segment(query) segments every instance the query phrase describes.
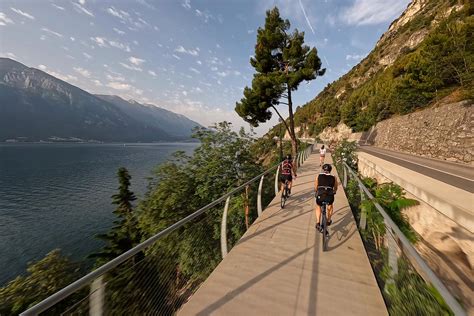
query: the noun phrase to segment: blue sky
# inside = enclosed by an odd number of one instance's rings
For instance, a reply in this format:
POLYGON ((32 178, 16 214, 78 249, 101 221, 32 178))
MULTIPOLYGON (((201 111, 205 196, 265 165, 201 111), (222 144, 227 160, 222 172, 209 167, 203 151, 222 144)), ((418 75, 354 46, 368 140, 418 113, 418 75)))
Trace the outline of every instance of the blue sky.
MULTIPOLYGON (((185 115, 205 125, 224 120, 232 121, 235 126, 248 126, 234 113, 235 102, 241 99, 244 86, 251 84, 253 70, 248 61, 254 50, 257 29, 264 24, 265 11, 276 5, 284 18, 289 18, 292 27, 304 31, 306 43, 316 47, 327 71, 326 75, 308 83, 302 83, 294 98, 295 105, 302 105, 316 96, 324 86, 340 77, 367 55, 390 24, 408 6, 409 0, 225 0, 168 0, 162 1, 138 0, 0 0, 0 56, 13 58, 31 67, 36 67, 93 93, 112 94, 156 105, 185 115)), ((260 134, 267 131, 277 120, 275 114, 271 121, 256 130, 260 134)))

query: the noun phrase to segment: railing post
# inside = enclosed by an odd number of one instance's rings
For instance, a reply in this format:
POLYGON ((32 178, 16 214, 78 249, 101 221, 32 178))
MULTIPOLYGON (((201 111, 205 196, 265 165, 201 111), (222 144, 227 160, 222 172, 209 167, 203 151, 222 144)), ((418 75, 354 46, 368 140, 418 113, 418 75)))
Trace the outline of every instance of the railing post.
POLYGON ((279 165, 276 169, 275 178, 275 195, 276 197, 279 191, 279 175, 280 167, 279 165))
POLYGON ((103 275, 95 279, 91 284, 90 290, 89 305, 89 315, 94 316, 102 316, 104 313, 103 309, 104 303, 105 285, 103 281, 104 276, 103 275))
POLYGON ((227 217, 228 209, 230 201, 230 195, 226 200, 222 218, 221 223, 221 251, 222 259, 223 257, 224 259, 228 252, 227 245, 227 217))
POLYGON ((347 166, 343 165, 343 187, 346 188, 347 186, 347 172, 346 167, 347 166))
MULTIPOLYGON (((361 207, 361 212, 359 226, 362 230, 364 230, 366 229, 367 217, 367 212, 365 207, 361 207)), ((365 198, 365 197, 361 184, 359 184, 360 193, 360 197, 361 205, 365 198)))
POLYGON ((388 256, 388 262, 390 269, 390 279, 386 282, 388 283, 392 283, 394 282, 393 277, 397 275, 398 273, 398 259, 397 250, 398 246, 397 241, 396 241, 390 226, 389 227, 389 223, 385 220, 386 233, 385 236, 387 240, 388 256))
POLYGON ((264 176, 263 174, 260 180, 258 191, 257 203, 257 207, 258 217, 260 217, 262 213, 262 191, 264 176))

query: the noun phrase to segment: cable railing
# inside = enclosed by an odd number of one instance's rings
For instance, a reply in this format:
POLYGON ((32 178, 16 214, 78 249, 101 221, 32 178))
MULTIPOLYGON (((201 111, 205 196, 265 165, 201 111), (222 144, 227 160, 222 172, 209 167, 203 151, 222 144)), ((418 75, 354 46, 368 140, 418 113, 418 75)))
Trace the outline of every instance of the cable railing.
MULTIPOLYGON (((174 315, 227 254, 229 249, 239 240, 248 227, 242 216, 242 203, 256 211, 254 217, 260 216, 263 211, 262 199, 265 181, 269 185, 269 176, 274 174, 274 194, 277 195, 279 190, 278 184, 280 164, 276 165, 227 193, 219 198, 159 232, 131 249, 101 266, 25 311, 19 315, 139 315, 143 314, 174 315), (248 200, 242 198, 244 189, 248 200), (248 196, 248 191, 257 192, 248 196)), ((313 144, 298 153, 295 162, 299 167, 313 152, 313 144)))
POLYGON ((358 223, 361 234, 366 242, 366 247, 369 257, 376 273, 379 284, 384 282, 384 288, 382 292, 389 308, 395 314, 410 314, 409 309, 418 307, 422 309, 426 315, 436 315, 453 313, 457 315, 466 315, 466 312, 458 301, 425 262, 412 244, 385 210, 375 199, 373 195, 356 173, 344 162, 342 166, 343 178, 343 185, 351 202, 357 199, 357 204, 361 205, 358 215, 358 223), (375 208, 376 214, 364 207, 363 200, 370 200, 375 208), (443 298, 440 300, 437 293, 443 298), (408 300, 404 302, 403 297, 408 300))

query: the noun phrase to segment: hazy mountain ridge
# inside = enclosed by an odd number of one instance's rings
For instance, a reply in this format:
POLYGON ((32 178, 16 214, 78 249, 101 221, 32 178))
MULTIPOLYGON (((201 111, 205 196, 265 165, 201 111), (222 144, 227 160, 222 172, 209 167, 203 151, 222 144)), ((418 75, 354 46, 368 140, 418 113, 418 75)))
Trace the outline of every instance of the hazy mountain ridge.
MULTIPOLYGON (((118 98, 129 105, 128 107, 120 106, 91 94, 77 87, 37 69, 28 67, 9 58, 0 58, 0 141, 21 138, 28 141, 48 140, 54 137, 63 139, 78 138, 84 140, 132 142, 175 141, 189 139, 191 126, 199 126, 199 124, 179 115, 160 108, 147 107, 147 112, 142 104, 134 104, 118 98), (139 112, 146 112, 149 116, 144 115, 140 117, 139 112), (159 120, 163 126, 155 121, 159 120)), ((119 97, 109 96, 112 100, 119 97)))

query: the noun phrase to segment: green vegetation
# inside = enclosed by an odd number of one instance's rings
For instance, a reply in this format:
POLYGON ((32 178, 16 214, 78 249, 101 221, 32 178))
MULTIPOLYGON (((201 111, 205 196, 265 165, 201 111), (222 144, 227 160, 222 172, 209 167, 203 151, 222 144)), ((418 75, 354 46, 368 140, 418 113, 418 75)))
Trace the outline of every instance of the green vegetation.
POLYGON ((102 251, 89 256, 96 259, 96 265, 99 266, 122 254, 140 242, 141 238, 141 233, 137 226, 138 223, 136 215, 133 209, 132 202, 136 200, 134 193, 129 190, 131 177, 125 167, 120 167, 117 172, 119 183, 118 193, 112 196, 113 201, 112 203, 118 206, 114 212, 118 220, 114 221, 115 226, 111 228, 109 232, 105 234, 101 234, 96 237, 103 240, 107 243, 106 244, 102 251))
MULTIPOLYGON (((398 259, 398 269, 397 274, 393 274, 388 263, 388 253, 384 218, 375 207, 373 202, 378 202, 386 211, 390 217, 405 235, 413 243, 417 241, 417 236, 402 213, 402 209, 418 204, 417 200, 407 199, 401 187, 392 183, 377 184, 376 180, 371 178, 363 178, 362 182, 376 198, 372 201, 361 197, 358 183, 355 178, 350 177, 345 191, 355 218, 359 221, 363 212, 366 217, 366 227, 359 230, 361 235, 372 266, 388 307, 390 315, 453 315, 449 308, 433 286, 425 282, 410 264, 403 254, 398 259)), ((336 149, 336 165, 340 175, 342 170, 341 163, 347 157, 352 157, 355 152, 355 146, 352 142, 342 141, 336 149)), ((347 162, 353 159, 346 159, 347 162)))
POLYGON ((266 12, 265 27, 258 29, 257 40, 255 48, 255 56, 250 59, 251 65, 255 68, 256 72, 252 81, 252 87, 244 88, 244 96, 241 101, 236 103, 236 112, 246 121, 255 126, 262 122, 268 121, 272 117, 271 108, 277 113, 289 134, 292 141, 292 153, 295 157, 298 151, 297 144, 297 137, 294 130, 294 123, 292 97, 292 92, 297 90, 299 85, 303 81, 309 81, 325 74, 325 69, 321 69, 321 61, 318 56, 316 48, 311 48, 304 44, 304 32, 294 31, 290 33, 290 22, 281 18, 278 8, 277 7, 266 12), (280 104, 288 105, 289 117, 287 123, 275 107, 280 104), (282 97, 287 102, 281 102, 282 97))
POLYGON ((296 125, 305 126, 311 135, 317 136, 326 126, 336 126, 341 120, 356 131, 365 131, 378 122, 394 115, 406 114, 425 107, 458 90, 456 100, 473 98, 474 50, 472 35, 474 24, 474 17, 471 13, 472 5, 466 1, 462 10, 453 13, 447 18, 436 17, 439 22, 434 22, 437 12, 444 12, 451 4, 445 1, 430 1, 421 14, 403 26, 378 46, 358 65, 347 74, 328 86, 315 98, 295 113, 296 125), (400 54, 393 64, 386 68, 378 65, 378 61, 388 53, 392 41, 397 40, 402 47, 414 33, 424 29, 430 32, 416 48, 403 47, 400 54), (355 84, 362 79, 363 84, 355 84))
MULTIPOLYGON (((0 315, 17 315, 28 308, 33 306, 42 300, 68 285, 80 277, 78 264, 70 261, 67 257, 63 256, 58 249, 56 249, 47 254, 44 258, 34 263, 30 263, 27 269, 27 275, 23 276, 19 276, 0 289, 0 315)), ((62 302, 50 310, 50 314, 56 315, 67 306, 69 306, 77 300, 75 295, 62 302)))

